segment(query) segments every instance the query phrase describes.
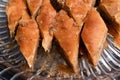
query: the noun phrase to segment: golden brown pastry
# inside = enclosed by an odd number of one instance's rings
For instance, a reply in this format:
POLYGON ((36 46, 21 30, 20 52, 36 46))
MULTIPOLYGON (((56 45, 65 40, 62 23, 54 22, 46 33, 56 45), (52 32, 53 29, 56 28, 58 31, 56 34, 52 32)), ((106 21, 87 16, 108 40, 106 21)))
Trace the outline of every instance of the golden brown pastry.
POLYGON ((50 0, 43 0, 42 8, 41 8, 40 12, 37 17, 37 22, 39 26, 40 31, 42 36, 42 47, 44 48, 45 52, 49 52, 52 44, 53 34, 52 27, 54 27, 55 21, 56 12, 54 8, 52 6, 50 2, 50 0))
POLYGON ((77 24, 80 28, 81 29, 83 25, 84 19, 85 18, 88 11, 89 9, 90 11, 91 6, 92 8, 93 2, 96 0, 66 0, 65 5, 66 3, 66 5, 70 10, 70 12, 72 16, 76 22, 77 24))
POLYGON ((106 20, 111 21, 113 25, 114 23, 115 27, 113 27, 119 34, 120 32, 120 0, 101 0, 101 2, 99 8, 101 12, 101 14, 102 14, 105 19, 106 17, 106 20))
POLYGON ((84 27, 81 35, 82 37, 82 39, 88 51, 89 55, 88 57, 89 57, 91 63, 95 66, 96 66, 98 62, 102 52, 103 46, 104 48, 104 43, 106 39, 108 29, 107 29, 106 25, 100 15, 96 10, 97 9, 92 8, 88 13, 86 18, 84 27))
POLYGON ((39 44, 39 40, 40 36, 39 35, 39 31, 37 23, 36 24, 35 20, 31 19, 24 19, 20 21, 19 24, 17 32, 16 37, 17 42, 20 47, 20 50, 27 61, 28 64, 30 68, 33 68, 34 64, 34 62, 36 54, 37 49, 39 44))
POLYGON ((79 34, 80 32, 79 27, 75 26, 74 24, 74 20, 68 16, 66 12, 62 10, 57 14, 56 19, 56 26, 54 28, 54 35, 60 46, 63 50, 66 58, 70 64, 75 73, 78 73, 79 72, 78 59, 79 42, 79 34))
POLYGON ((27 0, 27 2, 29 9, 31 13, 31 16, 34 17, 36 16, 38 11, 40 8, 42 4, 42 1, 44 0, 27 0))
POLYGON ((22 16, 22 12, 26 9, 25 1, 23 0, 10 0, 8 4, 6 6, 6 12, 8 20, 8 25, 10 32, 10 36, 13 37, 15 32, 16 27, 18 23, 22 16))

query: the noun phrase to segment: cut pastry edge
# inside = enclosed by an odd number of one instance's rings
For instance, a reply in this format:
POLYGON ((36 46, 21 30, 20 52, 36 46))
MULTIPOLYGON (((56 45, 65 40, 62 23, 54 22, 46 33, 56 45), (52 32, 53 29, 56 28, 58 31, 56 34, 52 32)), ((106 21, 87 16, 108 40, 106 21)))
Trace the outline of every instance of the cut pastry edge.
MULTIPOLYGON (((108 30, 105 23, 104 22, 99 14, 96 10, 96 9, 93 8, 88 12, 87 19, 86 18, 87 22, 85 22, 85 26, 84 27, 81 35, 82 37, 82 39, 88 52, 88 56, 89 62, 90 62, 95 66, 97 66, 99 60, 101 56, 104 46, 104 45, 106 41, 107 36, 108 34, 107 35, 108 30), (96 34, 93 34, 93 32, 91 38, 90 36, 90 32, 91 34, 90 30, 89 29, 93 26, 94 26, 94 30, 98 30, 99 29, 99 34, 98 31, 96 34), (92 19, 93 14, 96 18, 94 19, 98 18, 99 20, 99 22, 94 22, 96 21, 92 19), (103 36, 104 37, 100 37, 99 40, 94 38, 99 38, 96 36, 103 36), (85 35, 89 34, 89 36, 88 37, 85 35), (96 23, 94 24, 90 25, 92 24, 91 23, 96 23), (101 28, 102 31, 100 31, 101 28), (102 25, 97 25, 100 24, 102 25), (96 28, 97 27, 98 27, 100 28, 96 28), (88 21, 89 19, 89 23, 88 21), (89 28, 87 28, 88 26, 89 28), (93 40, 92 38, 93 36, 93 40), (91 19, 91 22, 90 21, 91 19), (98 35, 97 34, 98 33, 98 35)), ((90 29, 93 31, 93 28, 90 29)))
POLYGON ((26 0, 28 7, 29 10, 32 17, 33 18, 35 19, 40 10, 41 7, 43 3, 43 0, 35 0, 39 2, 37 2, 37 6, 33 3, 36 1, 32 0, 26 0), (35 8, 36 7, 38 8, 35 8))
POLYGON ((95 52, 99 55, 89 55, 91 54, 87 55, 91 57, 88 57, 90 63, 95 67, 97 66, 99 61, 104 49, 106 48, 107 44, 106 38, 107 36, 107 32, 106 34, 99 49, 98 52, 95 52))
POLYGON ((70 1, 70 0, 56 0, 61 6, 63 8, 63 10, 65 10, 71 18, 73 18, 73 20, 74 20, 77 26, 81 27, 84 24, 82 23, 83 22, 88 10, 89 11, 91 7, 95 5, 96 0, 80 0, 79 2, 78 0, 75 1, 75 0, 72 0, 70 1), (84 16, 83 13, 76 10, 75 6, 82 9, 82 7, 84 7, 83 11, 84 11, 84 16), (76 1, 79 5, 76 5, 76 1), (86 8, 86 11, 85 11, 85 8, 86 8), (74 3, 72 3, 73 1, 74 3), (81 17, 82 15, 83 17, 81 17), (81 5, 79 6, 79 5, 81 5), (80 13, 78 14, 78 13, 80 13), (77 1, 78 1, 78 2, 77 1), (75 11, 74 10, 75 10, 75 11), (82 13, 82 14, 81 13, 82 13))
POLYGON ((37 29, 38 27, 37 26, 37 22, 36 24, 35 20, 31 19, 24 19, 26 20, 22 20, 19 22, 19 26, 17 32, 16 37, 15 37, 19 46, 20 46, 20 50, 27 62, 29 67, 33 70, 34 70, 34 65, 36 60, 37 50, 39 46, 39 36, 40 38, 39 34, 39 30, 37 30, 37 29), (26 23, 30 23, 28 22, 32 22, 32 26, 34 26, 33 30, 36 26, 36 33, 34 33, 33 35, 37 34, 36 35, 36 37, 34 37, 33 41, 30 37, 29 39, 26 37, 30 36, 30 34, 25 34, 25 32, 29 30, 31 30, 26 28, 30 28, 29 27, 29 26, 30 25, 26 23), (25 45, 27 44, 25 43, 31 44, 31 46, 25 45), (28 40, 31 42, 29 43, 28 42, 28 40), (28 25, 27 27, 26 25, 27 25, 28 25), (26 31, 24 30, 26 29, 26 31), (23 27, 25 28, 22 28, 23 27))
POLYGON ((42 39, 42 47, 44 48, 45 52, 48 52, 49 53, 51 49, 52 45, 52 43, 53 37, 51 37, 47 39, 45 38, 46 39, 42 39), (45 43, 47 43, 48 42, 47 46, 45 43))
POLYGON ((51 48, 52 48, 53 34, 52 27, 54 26, 55 22, 56 11, 53 7, 50 1, 51 0, 43 0, 42 5, 42 6, 39 13, 36 18, 37 24, 38 24, 42 39, 42 46, 45 52, 48 53, 49 53, 51 48))
MULTIPOLYGON (((68 58, 66 57, 67 58, 68 63, 70 64, 71 67, 71 66, 75 74, 76 73, 76 74, 79 73, 80 70, 80 68, 79 68, 78 64, 79 65, 79 63, 77 62, 78 61, 78 54, 77 57, 75 57, 72 61, 71 58, 68 58)), ((74 54, 74 53, 73 53, 74 54)), ((65 56, 66 56, 66 55, 65 56)), ((76 55, 75 55, 76 56, 76 55)))
POLYGON ((9 24, 10 33, 10 37, 13 39, 14 39, 16 35, 17 29, 19 26, 19 24, 21 21, 27 19, 25 20, 30 19, 30 17, 27 12, 26 10, 23 10, 21 15, 19 19, 14 23, 13 24, 9 24), (14 30, 13 30, 10 28, 14 27, 14 30))
POLYGON ((75 72, 76 74, 79 73, 80 69, 79 70, 78 59, 79 45, 79 27, 74 26, 74 20, 68 16, 66 12, 63 10, 61 10, 59 14, 58 12, 58 16, 56 16, 57 21, 58 21, 55 27, 56 30, 55 30, 54 34, 55 38, 57 41, 57 42, 62 50, 66 59, 68 63, 71 67, 74 73, 75 72), (65 24, 66 20, 68 23, 66 25, 70 24, 68 25, 70 25, 70 28, 66 26, 65 25, 65 24), (70 33, 69 32, 74 34, 71 35, 67 35, 70 33), (69 29, 73 29, 73 31, 71 30, 69 29))
POLYGON ((101 2, 98 8, 100 13, 101 13, 102 16, 105 20, 106 21, 110 23, 113 23, 114 25, 114 30, 115 28, 117 32, 120 32, 120 22, 119 24, 120 18, 120 9, 119 11, 120 1, 118 0, 114 0, 108 1, 110 0, 106 1, 108 0, 104 1, 105 0, 101 1, 101 2), (109 2, 109 3, 108 4, 108 2, 109 2))
POLYGON ((75 54, 78 52, 72 51, 66 51, 59 42, 60 41, 56 39, 57 41, 58 46, 59 44, 58 48, 59 46, 60 50, 63 50, 59 52, 63 52, 60 54, 63 54, 65 60, 68 66, 70 66, 72 70, 75 74, 78 74, 80 71, 79 63, 78 58, 78 54, 75 54), (71 53, 72 55, 71 56, 67 54, 71 53))
POLYGON ((6 12, 8 20, 8 25, 10 33, 10 38, 13 39, 15 38, 16 31, 19 24, 19 22, 22 18, 25 12, 27 13, 26 8, 25 0, 19 0, 21 1, 14 0, 10 0, 10 1, 6 6, 6 12), (19 3, 17 6, 16 3, 19 3), (22 7, 21 8, 21 6, 22 6, 22 7), (14 13, 14 11, 15 11, 15 12, 14 13))

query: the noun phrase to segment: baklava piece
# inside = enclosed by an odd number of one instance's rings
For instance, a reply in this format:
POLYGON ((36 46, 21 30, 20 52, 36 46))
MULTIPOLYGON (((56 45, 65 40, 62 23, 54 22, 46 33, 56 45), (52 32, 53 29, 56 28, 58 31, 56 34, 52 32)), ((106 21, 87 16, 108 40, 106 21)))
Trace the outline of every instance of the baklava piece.
POLYGON ((35 20, 31 19, 24 19, 20 21, 19 24, 17 32, 16 37, 17 42, 20 47, 20 50, 25 58, 29 66, 29 67, 33 69, 35 60, 36 59, 36 55, 37 49, 39 45, 39 40, 40 38, 39 33, 39 29, 37 24, 35 20))
POLYGON ((120 32, 120 0, 101 0, 99 7, 99 12, 100 10, 101 14, 105 20, 109 22, 110 24, 111 22, 113 26, 114 23, 114 26, 110 28, 113 29, 114 28, 119 34, 120 32))
POLYGON ((37 23, 38 23, 42 38, 42 47, 44 48, 45 52, 49 52, 51 48, 53 37, 53 29, 55 22, 56 11, 55 10, 52 6, 50 2, 50 0, 43 0, 43 2, 40 12, 37 17, 37 23))
POLYGON ((15 30, 18 24, 18 23, 22 16, 23 11, 26 9, 25 1, 23 0, 10 0, 8 4, 6 6, 6 12, 8 20, 8 26, 10 31, 10 35, 12 39, 13 38, 15 34, 15 30))
POLYGON ((104 44, 106 40, 107 34, 108 29, 107 29, 106 25, 100 15, 96 10, 97 9, 92 8, 88 13, 86 18, 84 27, 81 35, 82 37, 82 39, 87 49, 89 54, 88 53, 88 58, 89 58, 91 63, 95 66, 97 65, 100 58, 101 54, 103 50, 104 44))
POLYGON ((69 17, 65 11, 62 10, 57 14, 56 19, 56 26, 54 28, 54 34, 55 38, 64 52, 64 54, 67 60, 71 66, 74 72, 77 73, 79 72, 78 59, 79 43, 79 36, 80 32, 79 27, 75 26, 74 21, 73 19, 69 17))

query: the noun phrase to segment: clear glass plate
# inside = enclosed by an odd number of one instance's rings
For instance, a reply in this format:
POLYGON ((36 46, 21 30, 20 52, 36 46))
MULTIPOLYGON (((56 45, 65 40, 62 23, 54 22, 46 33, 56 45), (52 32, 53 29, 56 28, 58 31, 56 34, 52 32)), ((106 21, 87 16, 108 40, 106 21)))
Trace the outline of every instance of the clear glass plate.
MULTIPOLYGON (((89 63, 87 59, 81 58, 80 60, 81 76, 82 78, 80 79, 87 80, 120 80, 120 49, 114 44, 112 40, 112 36, 110 35, 109 34, 107 38, 108 44, 108 46, 104 49, 103 54, 102 54, 98 64, 96 67, 94 67, 90 64, 89 63)), ((5 6, 8 1, 9 0, 0 0, 0 57, 4 58, 3 59, 3 63, 4 61, 6 62, 10 62, 10 64, 15 65, 22 61, 24 61, 24 59, 19 50, 18 45, 15 45, 17 44, 16 41, 13 40, 13 41, 10 40, 8 27, 7 22, 7 20, 5 10, 5 6), (12 45, 11 44, 13 45, 12 49, 8 47, 10 46, 7 45, 12 45), (12 44, 13 42, 14 44, 12 44)))

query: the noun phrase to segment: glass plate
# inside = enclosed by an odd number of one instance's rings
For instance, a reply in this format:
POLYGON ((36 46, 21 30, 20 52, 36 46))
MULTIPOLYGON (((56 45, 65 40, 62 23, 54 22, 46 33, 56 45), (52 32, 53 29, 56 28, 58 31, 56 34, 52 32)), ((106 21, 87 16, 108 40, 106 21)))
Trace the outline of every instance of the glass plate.
MULTIPOLYGON (((102 54, 98 64, 96 67, 94 67, 90 64, 89 63, 87 59, 81 58, 80 62, 81 74, 82 79, 87 80, 120 80, 120 49, 114 44, 112 40, 112 36, 110 35, 109 34, 107 38, 108 44, 108 46, 104 49, 103 54, 102 54)), ((22 55, 19 50, 18 46, 15 40, 10 40, 8 27, 7 22, 5 10, 5 4, 9 1, 7 0, 0 0, 0 57, 4 58, 3 59, 3 63, 4 61, 9 63, 13 65, 15 65, 22 61, 25 61, 22 55), (12 49, 11 49, 9 45, 12 45, 13 46, 12 49)))

